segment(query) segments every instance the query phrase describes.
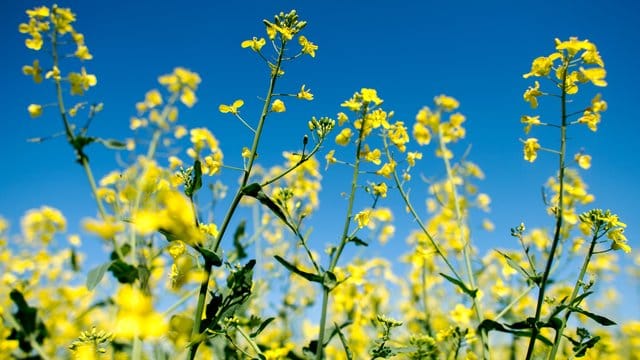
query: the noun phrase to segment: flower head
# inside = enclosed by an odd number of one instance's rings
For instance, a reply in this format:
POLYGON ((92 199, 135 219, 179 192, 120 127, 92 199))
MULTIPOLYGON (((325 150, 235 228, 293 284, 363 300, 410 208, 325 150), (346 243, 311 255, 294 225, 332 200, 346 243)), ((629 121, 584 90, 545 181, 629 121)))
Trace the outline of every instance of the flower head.
POLYGON ((524 141, 524 159, 530 162, 534 162, 536 160, 537 156, 537 152, 541 147, 538 143, 538 139, 534 138, 530 138, 524 141))
POLYGON ((244 101, 240 99, 234 101, 232 105, 227 105, 223 104, 219 105, 219 111, 222 113, 230 113, 234 115, 238 115, 238 109, 244 105, 244 101))

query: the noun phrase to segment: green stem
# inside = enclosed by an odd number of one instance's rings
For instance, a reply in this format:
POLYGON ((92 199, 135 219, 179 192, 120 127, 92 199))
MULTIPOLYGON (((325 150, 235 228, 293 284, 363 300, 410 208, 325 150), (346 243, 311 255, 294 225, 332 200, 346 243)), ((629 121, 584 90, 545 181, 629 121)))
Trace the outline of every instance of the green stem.
POLYGON ((546 288, 557 248, 559 244, 563 225, 563 202, 565 163, 566 147, 567 113, 566 107, 567 103, 566 83, 568 68, 568 63, 565 62, 562 74, 561 114, 561 134, 560 138, 561 144, 559 158, 559 178, 558 205, 556 211, 556 221, 553 241, 549 253, 546 265, 542 277, 539 291, 534 319, 533 326, 525 360, 530 360, 532 357, 536 339, 540 332, 538 324, 540 320, 545 294, 546 288))
MULTIPOLYGON (((353 169, 351 189, 349 197, 346 216, 340 241, 340 243, 334 253, 332 254, 328 271, 333 271, 336 267, 343 250, 347 243, 349 238, 349 228, 351 223, 357 185, 357 181, 359 176, 360 156, 366 125, 366 116, 368 108, 368 104, 364 104, 361 115, 362 119, 356 147, 354 167, 353 169)), ((327 311, 330 289, 323 285, 323 296, 322 300, 320 324, 318 340, 318 348, 316 354, 316 359, 321 360, 323 357, 325 331, 326 331, 327 311)))
MULTIPOLYGON (((249 161, 244 173, 241 183, 226 214, 215 241, 213 252, 217 252, 221 244, 223 237, 243 195, 242 191, 247 184, 255 161, 258 147, 266 118, 269 112, 269 108, 281 65, 285 48, 286 41, 282 41, 277 62, 273 69, 267 94, 259 121, 254 136, 249 161)), ((212 264, 205 262, 205 274, 201 283, 192 331, 192 344, 189 348, 187 354, 187 359, 194 360, 199 345, 201 341, 200 337, 200 330, 201 318, 208 289, 209 280, 211 273, 212 264)))
MULTIPOLYGON (((584 277, 585 275, 596 245, 598 237, 597 238, 598 229, 595 230, 588 253, 584 260, 581 270, 575 284, 571 295, 567 303, 569 307, 575 306, 579 305, 573 303, 578 294, 579 290, 582 286, 584 277)), ((564 315, 564 318, 559 329, 557 330, 554 343, 551 351, 548 357, 549 360, 555 359, 560 343, 562 339, 562 335, 571 314, 571 310, 567 309, 564 315)))
MULTIPOLYGON (((416 211, 409 199, 408 195, 402 186, 402 184, 396 171, 394 169, 393 174, 393 178, 396 186, 407 208, 423 233, 427 238, 437 254, 444 262, 447 267, 457 280, 463 281, 462 278, 453 265, 447 257, 444 251, 427 229, 426 226, 416 211)), ((392 157, 385 137, 383 137, 385 151, 388 159, 391 161, 392 157)))
POLYGON ((243 329, 238 326, 234 327, 246 341, 250 346, 257 356, 258 355, 264 356, 264 355, 256 344, 243 329))
POLYGON ((204 280, 205 278, 207 282, 203 281, 200 286, 196 311, 194 318, 194 324, 192 330, 191 338, 192 344, 189 348, 187 356, 188 359, 193 360, 195 357, 197 349, 201 342, 200 335, 200 328, 202 320, 202 313, 205 305, 206 295, 207 297, 209 279, 211 274, 212 265, 207 262, 206 261, 204 266, 205 272, 204 280))
MULTIPOLYGON (((449 159, 446 155, 449 152, 443 140, 443 135, 442 128, 440 125, 438 129, 439 134, 438 138, 443 160, 445 165, 448 180, 451 186, 452 195, 453 199, 457 225, 461 232, 463 238, 462 240, 464 244, 462 251, 470 288, 475 290, 476 288, 475 278, 472 269, 470 255, 471 247, 470 238, 470 234, 465 234, 465 226, 458 198, 457 187, 454 181, 454 177, 451 165, 449 159)), ((487 332, 481 331, 481 337, 483 357, 485 360, 489 358, 488 343, 487 332)), ((473 307, 475 311, 475 317, 479 325, 482 321, 482 313, 480 308, 480 304, 476 297, 472 297, 473 307)))

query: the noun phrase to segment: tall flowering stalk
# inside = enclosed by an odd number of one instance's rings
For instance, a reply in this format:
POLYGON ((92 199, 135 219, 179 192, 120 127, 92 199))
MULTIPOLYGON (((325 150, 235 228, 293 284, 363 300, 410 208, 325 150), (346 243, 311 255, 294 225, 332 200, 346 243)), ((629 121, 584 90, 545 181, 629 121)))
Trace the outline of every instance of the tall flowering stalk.
MULTIPOLYGON (((568 108, 571 103, 570 97, 577 93, 580 85, 590 83, 598 87, 606 87, 604 64, 595 45, 589 41, 572 38, 566 41, 556 40, 556 51, 550 55, 536 58, 532 64, 531 70, 523 78, 536 77, 547 79, 556 85, 560 92, 557 96, 560 100, 561 112, 558 124, 541 122, 539 116, 523 116, 521 122, 525 124, 525 133, 529 133, 533 126, 553 126, 560 129, 559 151, 549 150, 541 146, 536 138, 524 139, 524 159, 530 162, 536 161, 538 150, 546 150, 558 154, 557 197, 550 210, 556 219, 553 238, 549 250, 544 270, 537 282, 539 288, 534 317, 530 320, 531 332, 526 359, 532 359, 536 342, 542 327, 553 327, 556 331, 556 337, 549 358, 554 359, 558 349, 568 317, 569 310, 560 325, 556 326, 557 321, 552 318, 547 322, 542 322, 541 317, 549 280, 559 245, 566 236, 565 223, 571 214, 566 212, 566 200, 567 134, 569 126, 585 123, 591 131, 596 131, 602 112, 606 110, 606 104, 601 98, 599 94, 594 97, 590 105, 577 112, 570 112, 568 108), (570 121, 572 115, 583 115, 574 121, 570 121)), ((554 94, 541 91, 540 82, 536 81, 526 90, 523 97, 534 109, 538 107, 538 97, 554 94)), ((586 268, 593 252, 593 246, 587 256, 576 286, 568 302, 569 306, 578 305, 573 303, 586 268)), ((590 164, 590 157, 581 153, 575 157, 581 167, 588 168, 590 164)), ((595 244, 596 234, 600 230, 595 230, 592 246, 595 244)))

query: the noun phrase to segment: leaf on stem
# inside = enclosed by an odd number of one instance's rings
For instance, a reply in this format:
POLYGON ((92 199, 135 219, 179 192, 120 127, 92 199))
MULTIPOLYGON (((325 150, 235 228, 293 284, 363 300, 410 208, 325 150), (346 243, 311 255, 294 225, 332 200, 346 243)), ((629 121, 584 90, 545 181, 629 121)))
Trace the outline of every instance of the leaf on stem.
POLYGON ((93 290, 98 284, 104 276, 104 275, 115 261, 109 261, 98 266, 90 270, 87 275, 86 286, 88 290, 93 290))
MULTIPOLYGON (((300 269, 283 258, 278 255, 274 255, 275 259, 286 268, 291 272, 296 274, 306 279, 311 282, 316 282, 324 285, 324 277, 317 274, 306 272, 300 269)), ((335 275, 332 276, 335 282, 335 275)), ((328 283, 329 281, 331 279, 328 279, 328 283)), ((327 277, 330 278, 330 276, 327 277)))
POLYGON ((438 273, 450 282, 459 287, 461 290, 472 298, 475 298, 477 294, 478 290, 479 289, 470 289, 461 281, 457 279, 447 275, 443 273, 438 273))

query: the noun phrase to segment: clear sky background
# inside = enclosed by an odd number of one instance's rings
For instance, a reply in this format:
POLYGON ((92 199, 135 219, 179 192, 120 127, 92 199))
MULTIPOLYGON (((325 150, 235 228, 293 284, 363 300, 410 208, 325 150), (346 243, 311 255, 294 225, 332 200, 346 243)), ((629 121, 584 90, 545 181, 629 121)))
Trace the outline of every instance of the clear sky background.
MULTIPOLYGON (((265 37, 262 19, 271 19, 274 13, 295 8, 308 23, 305 35, 320 47, 314 60, 307 57, 290 65, 278 91, 295 92, 303 82, 316 95, 313 103, 287 101, 288 112, 270 118, 260 158, 267 165, 279 164, 282 150, 298 150, 310 116, 336 115, 340 103, 362 87, 377 88, 386 110, 395 110, 397 119, 412 122, 421 106, 433 104, 433 97, 442 93, 456 97, 461 103, 460 111, 467 116, 465 144, 473 144, 470 159, 481 165, 487 177, 479 187, 493 198, 490 217, 497 227, 493 234, 479 236, 476 243, 483 251, 492 247, 515 247, 508 229, 524 221, 530 226, 553 226, 541 202, 540 187, 557 169, 556 155, 542 152, 534 165, 523 160, 520 139, 525 136, 519 121, 521 114, 542 114, 543 120, 554 121, 559 117, 554 99, 542 98, 541 110, 532 110, 522 98, 523 91, 533 82, 522 78, 534 58, 554 52, 554 39, 575 36, 595 42, 604 60, 609 86, 600 90, 609 107, 596 134, 580 126, 570 130, 570 157, 581 148, 593 156, 593 167, 582 175, 597 199, 593 207, 610 208, 628 224, 627 235, 634 251, 640 251, 640 201, 638 154, 640 75, 638 65, 640 36, 640 1, 412 1, 114 1, 58 1, 59 6, 72 8, 79 18, 75 26, 84 36, 94 59, 86 64, 88 71, 97 75, 99 84, 88 92, 87 101, 105 102, 105 109, 92 126, 92 134, 122 139, 130 136, 129 120, 146 91, 157 86, 156 78, 180 65, 199 73, 203 80, 197 94, 199 101, 194 109, 180 111, 186 126, 208 126, 221 141, 227 163, 241 164, 237 155, 250 138, 242 126, 230 116, 218 113, 217 106, 242 97, 245 101, 244 118, 255 120, 268 84, 266 70, 255 54, 240 48, 240 42, 254 36, 265 37)), ((2 84, 0 131, 0 213, 12 222, 14 231, 18 231, 20 217, 26 210, 46 204, 61 209, 68 218, 70 231, 78 231, 80 218, 97 213, 84 174, 63 137, 35 145, 25 139, 49 135, 63 129, 60 119, 52 110, 33 120, 26 111, 28 104, 54 102, 54 87, 47 83, 37 85, 21 72, 22 65, 31 64, 37 53, 24 48, 24 36, 18 33, 18 24, 28 19, 23 10, 48 3, 4 0, 0 2, 0 36, 2 84)), ((331 168, 325 177, 321 208, 313 223, 330 231, 343 221, 335 209, 344 210, 344 202, 338 194, 349 186, 331 168)), ((96 145, 88 149, 97 178, 116 167, 114 154, 96 145)), ((443 175, 442 165, 432 157, 430 148, 424 151, 427 156, 417 171, 430 175, 443 175)), ((368 251, 398 255, 407 251, 402 231, 385 248, 368 251)), ((533 129, 543 146, 557 147, 557 135, 554 129, 533 129)), ((630 257, 620 253, 623 264, 631 264, 630 257)), ((413 195, 423 191, 416 182, 413 195)), ((233 186, 236 173, 227 176, 233 186)), ((585 105, 591 97, 578 97, 585 105)))

